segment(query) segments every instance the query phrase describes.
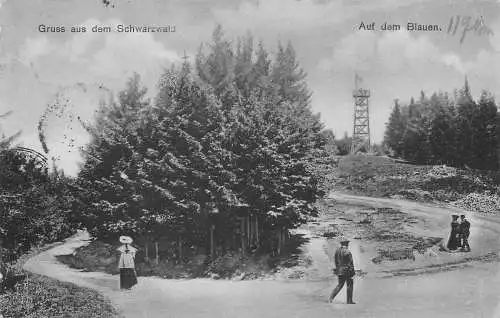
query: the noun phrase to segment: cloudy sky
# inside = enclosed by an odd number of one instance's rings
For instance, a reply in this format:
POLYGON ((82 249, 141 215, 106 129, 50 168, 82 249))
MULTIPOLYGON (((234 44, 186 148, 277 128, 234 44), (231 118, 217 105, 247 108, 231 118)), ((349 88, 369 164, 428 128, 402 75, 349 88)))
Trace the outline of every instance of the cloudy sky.
POLYGON ((325 124, 339 136, 352 131, 354 70, 362 76, 364 86, 371 90, 371 123, 373 140, 382 141, 385 123, 395 98, 405 101, 423 91, 429 93, 435 90, 449 91, 462 85, 467 74, 474 96, 478 95, 481 89, 488 89, 500 98, 500 1, 448 0, 156 0, 111 0, 111 6, 104 6, 101 0, 0 0, 0 114, 12 110, 12 115, 0 122, 3 131, 7 134, 22 130, 21 142, 26 146, 39 150, 37 123, 49 104, 59 98, 65 108, 56 113, 52 110, 44 117, 50 153, 68 173, 74 174, 79 156, 77 146, 86 142, 86 135, 79 126, 71 121, 72 115, 89 119, 101 98, 122 88, 128 76, 134 71, 141 73, 144 84, 153 89, 164 66, 179 62, 185 50, 192 57, 201 43, 209 40, 215 24, 220 23, 232 40, 250 30, 257 39, 262 39, 269 50, 274 51, 278 41, 286 42, 290 40, 296 49, 300 63, 307 72, 310 86, 313 92, 313 109, 321 113, 325 124), (101 25, 114 27, 118 24, 160 26, 175 25, 175 33, 70 33, 68 27, 101 25), (468 31, 462 43, 460 39, 464 26, 460 25, 455 36, 446 32, 450 18, 459 15, 462 20, 470 16, 472 26, 477 19, 482 19, 482 32, 468 31), (361 22, 378 26, 385 22, 402 25, 402 31, 393 32, 358 30, 361 22), (404 29, 408 21, 424 24, 439 24, 443 32, 409 32, 404 29), (43 33, 38 30, 40 25, 67 27, 65 33, 43 33))

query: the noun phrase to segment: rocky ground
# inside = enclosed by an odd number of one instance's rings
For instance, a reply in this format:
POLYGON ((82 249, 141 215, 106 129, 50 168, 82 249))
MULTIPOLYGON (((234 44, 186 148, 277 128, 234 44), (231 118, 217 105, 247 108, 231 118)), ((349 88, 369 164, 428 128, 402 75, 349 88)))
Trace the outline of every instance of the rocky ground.
POLYGON ((467 210, 488 214, 496 214, 500 209, 500 174, 496 171, 491 172, 467 169, 460 169, 443 165, 427 166, 398 163, 393 159, 386 157, 358 155, 354 156, 350 155, 339 158, 337 166, 330 177, 332 187, 337 191, 359 195, 375 197, 413 200, 416 201, 450 205, 467 210))

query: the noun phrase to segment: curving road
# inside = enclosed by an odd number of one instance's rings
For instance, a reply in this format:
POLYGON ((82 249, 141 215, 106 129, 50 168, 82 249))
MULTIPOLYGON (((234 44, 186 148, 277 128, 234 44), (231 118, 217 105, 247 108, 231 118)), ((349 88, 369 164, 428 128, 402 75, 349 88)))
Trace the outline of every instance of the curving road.
MULTIPOLYGON (((267 280, 245 281, 216 281, 205 279, 183 280, 165 280, 158 278, 141 278, 132 291, 123 292, 118 289, 118 277, 101 273, 86 273, 71 269, 57 262, 54 256, 68 254, 78 247, 87 244, 88 234, 81 232, 61 245, 35 256, 24 265, 26 270, 95 289, 108 296, 126 317, 155 317, 168 318, 193 317, 214 318, 225 317, 232 318, 345 317, 367 318, 416 317, 463 317, 472 318, 489 317, 500 318, 499 298, 500 290, 500 263, 474 261, 458 266, 447 266, 449 270, 428 274, 382 278, 376 275, 357 277, 355 281, 355 305, 345 305, 345 290, 341 292, 332 305, 326 302, 327 295, 336 283, 336 279, 330 276, 330 264, 325 241, 319 238, 313 239, 303 249, 313 259, 310 275, 305 280, 273 281, 267 280)), ((427 220, 428 227, 414 230, 431 235, 448 228, 451 213, 459 210, 400 200, 360 197, 335 193, 330 196, 337 201, 376 207, 393 207, 427 220)), ((480 256, 490 252, 498 252, 500 244, 500 218, 480 216, 468 212, 473 228, 471 235, 472 256, 480 256)), ((465 253, 441 254, 430 262, 424 260, 413 266, 422 269, 429 265, 436 266, 463 259, 465 253)), ((370 266, 354 248, 355 261, 362 270, 370 266)))

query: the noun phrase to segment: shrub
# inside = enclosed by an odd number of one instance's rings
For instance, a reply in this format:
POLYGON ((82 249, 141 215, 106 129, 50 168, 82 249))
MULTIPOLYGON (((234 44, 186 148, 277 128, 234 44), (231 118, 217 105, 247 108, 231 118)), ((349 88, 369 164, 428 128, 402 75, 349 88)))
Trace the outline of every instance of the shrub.
POLYGON ((496 195, 490 194, 486 194, 470 193, 465 197, 461 199, 454 202, 453 205, 458 207, 472 211, 491 214, 500 212, 500 198, 496 195))
POLYGON ((15 290, 0 296, 0 313, 5 317, 45 318, 72 317, 98 318, 103 317, 119 317, 117 312, 105 298, 96 292, 86 288, 82 288, 73 284, 61 282, 44 277, 36 275, 31 277, 26 283, 17 284, 15 290))
POLYGON ((270 273, 271 269, 277 267, 277 263, 279 262, 279 258, 266 255, 259 257, 246 257, 239 253, 229 252, 216 258, 208 265, 205 275, 216 278, 229 278, 238 277, 241 279, 254 279, 262 276, 266 273, 270 273))
POLYGON ((207 273, 216 275, 220 277, 226 277, 230 276, 238 270, 241 266, 244 260, 242 256, 236 253, 231 253, 231 252, 223 255, 214 259, 209 265, 207 269, 207 273))

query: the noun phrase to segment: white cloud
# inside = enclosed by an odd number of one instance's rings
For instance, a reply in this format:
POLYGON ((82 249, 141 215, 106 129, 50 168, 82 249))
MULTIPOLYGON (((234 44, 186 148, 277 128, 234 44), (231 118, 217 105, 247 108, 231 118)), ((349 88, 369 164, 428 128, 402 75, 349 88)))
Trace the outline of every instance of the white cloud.
POLYGON ((347 14, 341 1, 335 1, 324 4, 318 4, 311 0, 262 0, 253 2, 245 1, 240 4, 237 10, 229 9, 214 9, 214 15, 216 20, 231 30, 251 29, 261 26, 267 29, 292 31, 315 26, 328 25, 343 20, 344 16, 347 14))
POLYGON ((232 30, 252 30, 259 28, 270 31, 294 31, 309 30, 318 27, 329 26, 333 26, 339 23, 358 16, 363 12, 370 12, 378 10, 388 11, 417 3, 420 5, 430 0, 379 0, 375 1, 335 0, 329 0, 320 2, 313 0, 256 0, 254 1, 242 1, 236 10, 229 8, 220 9, 222 8, 213 9, 213 13, 216 20, 223 25, 232 30))
MULTIPOLYGON (((63 91, 63 95, 70 105, 66 114, 79 115, 86 119, 91 119, 93 112, 99 104, 99 100, 109 93, 100 89, 100 84, 114 91, 121 90, 132 72, 138 72, 144 85, 149 88, 154 87, 164 67, 171 63, 180 61, 178 54, 167 47, 150 33, 94 33, 87 29, 87 33, 68 33, 65 41, 41 35, 37 37, 26 40, 22 48, 21 57, 23 64, 37 71, 36 83, 46 83, 43 89, 47 96, 63 91)), ((77 124, 55 116, 51 116, 48 134, 48 142, 52 155, 60 157, 59 165, 72 174, 76 171, 75 160, 78 156, 77 147, 82 145, 87 141, 86 134, 77 124)), ((123 23, 118 20, 111 20, 102 22, 92 18, 82 23, 88 29, 93 25, 109 25, 114 29, 115 25, 123 23)), ((51 99, 36 102, 42 108, 47 102, 52 103, 51 99)), ((167 33, 157 35, 167 37, 172 35, 167 33)), ((30 142, 35 143, 35 139, 31 138, 30 142)), ((31 109, 32 114, 38 110, 31 109)))
POLYGON ((453 68, 459 72, 463 74, 465 74, 466 73, 465 66, 461 59, 458 55, 453 53, 450 53, 445 55, 441 58, 444 64, 453 68))
POLYGON ((373 32, 359 31, 346 37, 340 41, 339 45, 335 48, 332 56, 320 62, 320 67, 330 66, 330 70, 358 70, 375 72, 377 71, 388 72, 393 74, 410 70, 414 72, 420 72, 431 65, 436 66, 458 66, 461 61, 452 60, 452 56, 444 53, 426 37, 422 36, 416 38, 411 36, 409 32, 404 31, 385 33, 381 36, 373 32))
POLYGON ((63 54, 69 56, 70 60, 75 61, 84 55, 93 43, 97 40, 102 37, 99 33, 90 32, 92 26, 101 24, 98 20, 94 19, 89 19, 80 25, 86 27, 87 32, 83 33, 75 33, 71 40, 65 43, 65 49, 63 54))
POLYGON ((25 42, 21 49, 20 55, 20 59, 23 64, 28 65, 34 62, 40 57, 48 54, 55 50, 55 44, 51 42, 47 36, 42 35, 35 38, 28 38, 25 42))
POLYGON ((373 67, 373 58, 376 54, 376 46, 377 38, 375 34, 371 32, 358 32, 343 38, 337 47, 336 47, 333 58, 331 60, 330 64, 333 69, 337 69, 337 64, 341 63, 345 66, 349 66, 353 69, 363 70, 367 70, 373 67))
POLYGON ((179 55, 174 51, 168 50, 149 33, 129 33, 125 34, 117 33, 111 33, 106 36, 104 47, 95 53, 89 61, 92 73, 99 77, 116 78, 132 71, 137 71, 146 77, 150 76, 157 77, 162 70, 161 67, 166 62, 176 62, 180 61, 179 55))
MULTIPOLYGON (((104 25, 111 26, 113 30, 115 25, 123 23, 121 21, 114 19, 103 22, 95 19, 90 19, 81 24, 87 28, 87 32, 71 34, 70 38, 65 41, 57 41, 42 35, 36 38, 27 39, 22 49, 21 60, 27 66, 35 65, 44 80, 55 80, 55 74, 53 70, 49 70, 49 65, 57 65, 57 78, 63 86, 73 82, 88 80, 92 83, 100 82, 107 83, 112 88, 122 87, 126 78, 134 71, 140 73, 146 84, 155 84, 164 66, 169 66, 170 63, 181 61, 178 53, 165 47, 163 43, 158 40, 150 33, 94 33, 89 30, 94 25, 104 25), (43 64, 37 65, 37 59, 46 57, 43 64)), ((167 33, 159 36, 169 36, 167 33)))
POLYGON ((494 33, 488 39, 491 49, 492 50, 482 49, 470 59, 465 60, 457 56, 447 57, 446 61, 458 71, 468 75, 471 78, 475 79, 481 83, 481 89, 487 89, 494 92, 500 91, 500 23, 496 23, 491 26, 494 33))

